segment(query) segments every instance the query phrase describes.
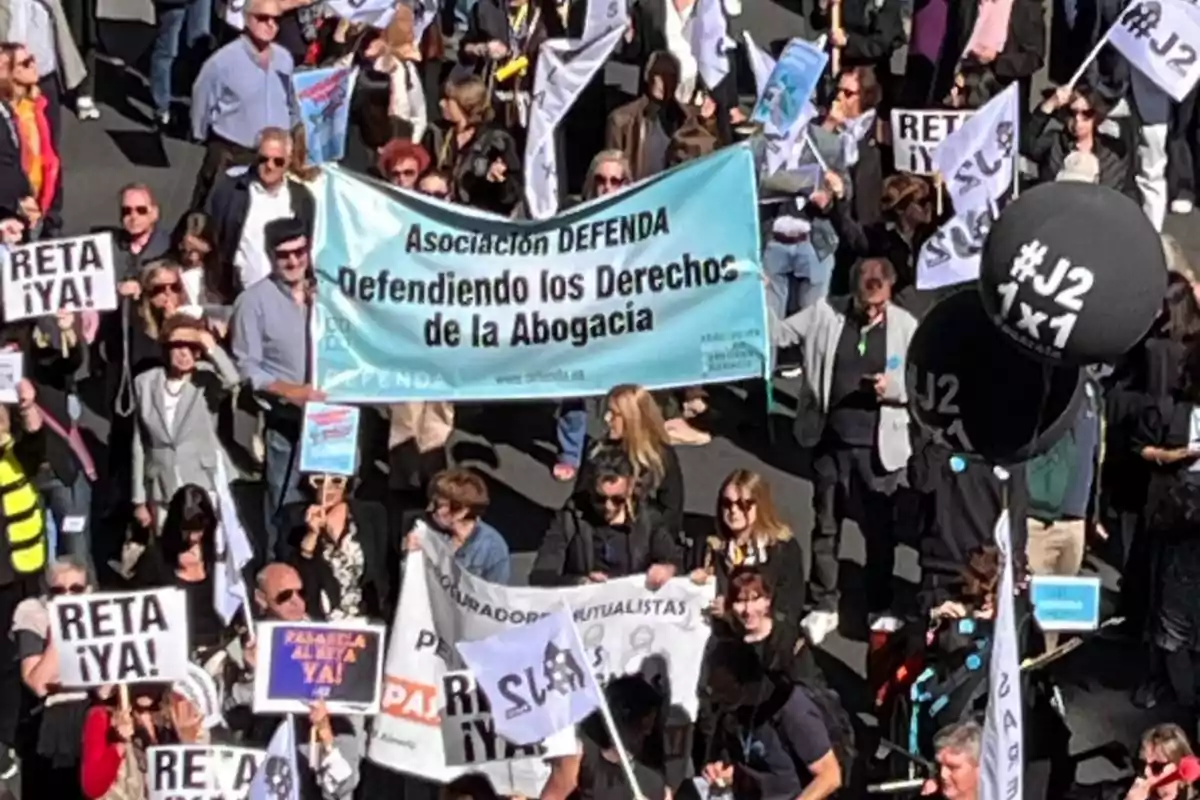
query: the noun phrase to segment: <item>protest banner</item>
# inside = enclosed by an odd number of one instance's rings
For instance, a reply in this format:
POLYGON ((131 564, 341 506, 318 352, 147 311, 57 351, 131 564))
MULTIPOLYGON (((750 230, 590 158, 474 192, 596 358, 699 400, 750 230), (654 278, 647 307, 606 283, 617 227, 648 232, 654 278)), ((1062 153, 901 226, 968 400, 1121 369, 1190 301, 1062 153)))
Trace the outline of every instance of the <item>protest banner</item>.
POLYGON ((222 745, 162 745, 148 748, 146 756, 147 800, 245 800, 255 773, 267 756, 264 750, 222 745))
POLYGON ((322 622, 260 622, 255 628, 258 645, 258 665, 255 671, 253 709, 255 713, 308 713, 311 703, 323 699, 331 714, 373 714, 379 711, 383 666, 385 630, 383 626, 352 621, 322 622))
POLYGON ((569 728, 533 745, 516 745, 497 734, 490 705, 471 672, 465 670, 446 672, 442 680, 442 695, 445 705, 440 709, 439 717, 447 766, 473 767, 480 764, 528 759, 550 758, 575 754, 576 746, 573 730, 569 728))
POLYGON ((800 39, 792 39, 788 43, 759 92, 759 96, 751 115, 751 121, 762 125, 764 133, 770 137, 788 137, 806 117, 805 110, 828 61, 828 56, 823 49, 800 39))
POLYGON ((988 233, 998 214, 994 203, 981 209, 961 212, 947 220, 924 242, 919 253, 916 285, 919 290, 931 290, 975 280, 979 277, 982 252, 988 233))
MULTIPOLYGON (((430 733, 442 729, 442 716, 447 706, 445 674, 464 668, 454 644, 487 638, 509 626, 523 626, 568 605, 579 628, 592 672, 602 684, 614 677, 639 671, 670 694, 672 712, 666 724, 667 759, 675 764, 690 756, 690 731, 698 706, 697 685, 710 628, 704 613, 714 594, 714 585, 697 586, 687 579, 674 579, 655 592, 646 588, 644 576, 621 578, 602 584, 554 588, 508 587, 487 583, 463 571, 442 539, 418 527, 421 550, 407 555, 404 581, 387 654, 382 711, 375 721, 367 756, 385 767, 439 782, 449 781, 466 770, 453 765, 442 738, 430 733)), ((549 770, 539 759, 515 759, 504 763, 475 765, 469 771, 486 773, 499 793, 537 796, 549 770)))
POLYGON ((10 248, 4 261, 3 286, 3 311, 6 322, 54 314, 61 310, 78 311, 86 310, 107 311, 117 308, 113 244, 110 232, 84 236, 35 242, 10 248))
POLYGON ((55 596, 50 608, 51 640, 58 645, 60 666, 60 682, 67 687, 85 687, 146 682, 167 682, 187 680, 189 648, 186 595, 181 589, 164 588, 146 591, 55 596))
MULTIPOLYGON (((1188 0, 1143 0, 1130 4, 1101 40, 1098 47, 1106 40, 1119 50, 1131 64, 1178 102, 1182 102, 1200 78, 1200 60, 1196 57, 1200 51, 1200 8, 1188 0)), ((1094 50, 1081 71, 1099 50, 1094 50)))
POLYGON ((351 476, 356 473, 360 411, 359 407, 334 405, 310 401, 305 406, 303 419, 299 468, 301 473, 314 474, 331 474, 351 476))
POLYGON ((914 110, 892 109, 890 119, 895 169, 900 172, 907 172, 920 175, 933 175, 936 169, 933 159, 933 152, 938 145, 962 125, 973 115, 974 111, 934 110, 914 110))
POLYGON ((299 117, 305 131, 306 163, 312 165, 338 161, 344 157, 349 120, 350 101, 357 75, 357 68, 345 67, 326 68, 306 70, 293 74, 291 79, 299 117))
POLYGON ((398 193, 330 166, 317 183, 316 265, 317 291, 313 327, 315 379, 330 402, 371 403, 428 400, 528 399, 602 394, 618 383, 633 382, 657 389, 762 376, 769 355, 753 160, 749 149, 739 146, 725 149, 636 186, 541 222, 514 222, 465 208, 450 209, 415 195, 398 193))
POLYGON ((1017 173, 1016 155, 1020 112, 1018 84, 1011 84, 962 124, 936 147, 933 154, 934 168, 942 176, 957 213, 987 208, 992 202, 998 202, 1014 185, 1017 173))
POLYGON ((23 362, 24 354, 20 352, 0 352, 0 403, 7 404, 13 404, 18 402, 17 388, 23 376, 23 362))

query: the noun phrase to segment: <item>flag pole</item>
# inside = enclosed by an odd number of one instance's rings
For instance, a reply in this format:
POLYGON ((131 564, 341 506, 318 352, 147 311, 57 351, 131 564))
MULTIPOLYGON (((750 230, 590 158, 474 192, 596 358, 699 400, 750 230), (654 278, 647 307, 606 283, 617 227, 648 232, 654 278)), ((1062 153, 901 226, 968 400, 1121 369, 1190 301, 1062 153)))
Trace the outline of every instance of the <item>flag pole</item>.
MULTIPOLYGON (((600 713, 610 734, 614 746, 617 752, 619 763, 633 792, 634 800, 647 800, 635 778, 633 768, 612 716, 604 689, 596 681, 595 674, 588 668, 590 678, 596 685, 600 713)), ((564 601, 563 606, 567 614, 573 636, 581 652, 586 652, 580 633, 575 623, 572 608, 564 601)))

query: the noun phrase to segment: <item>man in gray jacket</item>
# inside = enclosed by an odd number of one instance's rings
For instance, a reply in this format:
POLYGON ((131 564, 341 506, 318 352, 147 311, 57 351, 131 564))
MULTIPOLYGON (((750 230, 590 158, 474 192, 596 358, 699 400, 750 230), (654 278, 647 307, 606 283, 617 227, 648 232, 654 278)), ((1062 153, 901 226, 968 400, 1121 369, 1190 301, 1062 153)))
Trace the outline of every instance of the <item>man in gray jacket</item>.
POLYGON ((824 299, 773 326, 772 339, 777 347, 804 345, 804 383, 799 401, 795 433, 801 446, 813 449, 815 519, 810 597, 814 609, 802 623, 814 646, 838 627, 838 549, 842 524, 846 511, 859 520, 866 540, 866 594, 873 628, 894 629, 898 623, 889 613, 895 549, 891 534, 894 512, 893 497, 904 476, 911 449, 905 383, 906 352, 918 323, 911 314, 891 302, 896 275, 894 266, 884 258, 868 258, 854 265, 851 275, 852 296, 824 299))

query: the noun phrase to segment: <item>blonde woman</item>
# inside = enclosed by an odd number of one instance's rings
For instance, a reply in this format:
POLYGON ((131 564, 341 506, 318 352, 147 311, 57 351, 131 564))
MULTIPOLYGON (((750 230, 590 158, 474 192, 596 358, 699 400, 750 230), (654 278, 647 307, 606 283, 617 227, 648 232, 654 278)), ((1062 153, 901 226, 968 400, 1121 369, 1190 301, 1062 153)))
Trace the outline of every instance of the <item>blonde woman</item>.
MULTIPOLYGON (((1170 782, 1160 786, 1154 785, 1185 758, 1194 755, 1186 733, 1177 724, 1159 724, 1146 731, 1141 738, 1139 753, 1135 766, 1134 781, 1123 796, 1125 800, 1193 800, 1198 796, 1193 786, 1180 782, 1170 782)), ((1104 797, 1120 797, 1120 793, 1104 794, 1104 797)))
POLYGON ((372 59, 375 70, 389 77, 388 116, 395 131, 396 122, 401 122, 410 129, 408 138, 415 142, 420 142, 428 126, 426 101, 418 65, 421 61, 421 52, 414 39, 414 14, 411 7, 401 4, 396 9, 392 19, 382 36, 369 44, 364 52, 367 58, 372 59))
POLYGON ((724 614, 723 600, 728 590, 729 577, 737 568, 750 567, 757 569, 773 589, 773 620, 791 635, 799 635, 799 624, 805 601, 805 591, 802 549, 789 526, 782 521, 773 501, 770 485, 761 475, 749 470, 737 469, 725 479, 718 494, 715 532, 704 541, 699 568, 693 571, 692 579, 699 584, 711 575, 717 579, 717 595, 712 611, 717 618, 724 614))
MULTIPOLYGON (((660 410, 651 393, 639 385, 624 384, 613 388, 606 397, 604 418, 607 428, 606 435, 589 456, 589 463, 603 450, 615 448, 623 452, 633 466, 636 482, 635 501, 649 504, 660 512, 669 532, 676 536, 682 529, 684 494, 683 478, 677 455, 672 448, 660 410)), ((581 477, 580 486, 590 486, 589 481, 581 477)))

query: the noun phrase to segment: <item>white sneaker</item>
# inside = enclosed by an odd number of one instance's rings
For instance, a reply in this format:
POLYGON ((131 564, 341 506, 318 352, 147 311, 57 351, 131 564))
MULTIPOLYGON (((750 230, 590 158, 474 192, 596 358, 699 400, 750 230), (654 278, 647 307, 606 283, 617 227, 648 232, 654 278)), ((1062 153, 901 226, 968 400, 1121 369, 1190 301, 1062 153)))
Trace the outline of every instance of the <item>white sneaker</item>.
POLYGON ((882 613, 877 612, 869 615, 869 627, 872 632, 889 633, 893 633, 899 630, 903 625, 903 621, 891 613, 884 612, 882 613))
POLYGON ((79 96, 76 101, 76 114, 80 120, 95 120, 100 118, 100 111, 95 104, 93 98, 89 96, 79 96))
POLYGON ((801 623, 810 645, 819 646, 830 633, 836 632, 839 626, 839 614, 835 611, 828 611, 816 610, 808 614, 801 623))
POLYGON ((1186 215, 1192 213, 1195 207, 1194 201, 1184 198, 1177 198, 1170 203, 1170 213, 1178 215, 1186 215))

